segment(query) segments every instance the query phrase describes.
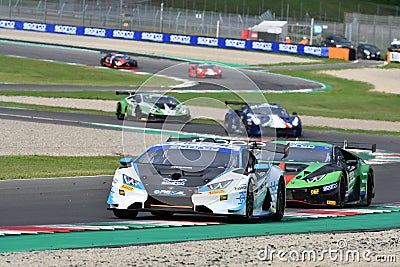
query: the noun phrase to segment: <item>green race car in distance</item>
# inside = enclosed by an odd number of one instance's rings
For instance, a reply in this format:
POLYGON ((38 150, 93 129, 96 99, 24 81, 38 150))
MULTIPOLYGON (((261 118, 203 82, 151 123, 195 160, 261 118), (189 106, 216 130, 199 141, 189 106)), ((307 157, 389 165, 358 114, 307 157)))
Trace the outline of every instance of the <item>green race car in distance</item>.
POLYGON ((135 94, 135 92, 117 91, 116 95, 130 95, 118 101, 116 109, 116 115, 119 120, 123 120, 131 117, 140 121, 157 121, 174 120, 186 122, 190 119, 190 112, 188 107, 173 97, 168 95, 158 94, 135 94))
POLYGON ((287 157, 282 158, 282 155, 276 154, 274 161, 286 170, 285 178, 287 186, 286 199, 288 205, 298 205, 323 206, 344 207, 344 205, 356 205, 369 206, 375 193, 374 188, 374 173, 372 167, 360 158, 349 151, 348 149, 368 149, 373 151, 377 150, 375 145, 350 144, 345 142, 341 145, 321 142, 301 141, 274 141, 275 143, 286 145, 289 143, 290 148, 287 157))

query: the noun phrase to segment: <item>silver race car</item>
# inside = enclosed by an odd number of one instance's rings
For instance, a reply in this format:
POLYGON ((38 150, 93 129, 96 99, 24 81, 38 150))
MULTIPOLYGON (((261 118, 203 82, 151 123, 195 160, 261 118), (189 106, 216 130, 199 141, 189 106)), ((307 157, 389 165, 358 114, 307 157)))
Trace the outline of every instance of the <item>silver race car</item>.
POLYGON ((279 150, 283 153, 287 153, 287 149, 279 148, 274 145, 273 149, 266 145, 258 143, 250 143, 246 141, 240 141, 193 138, 185 140, 172 140, 151 147, 136 159, 124 158, 120 160, 121 166, 116 170, 108 200, 108 209, 113 211, 115 216, 121 218, 135 218, 139 211, 148 211, 155 215, 170 216, 175 213, 184 213, 233 216, 247 222, 251 222, 254 217, 263 217, 278 221, 283 218, 285 207, 285 194, 286 190, 283 169, 270 163, 259 164, 257 159, 254 155, 255 149, 279 150))

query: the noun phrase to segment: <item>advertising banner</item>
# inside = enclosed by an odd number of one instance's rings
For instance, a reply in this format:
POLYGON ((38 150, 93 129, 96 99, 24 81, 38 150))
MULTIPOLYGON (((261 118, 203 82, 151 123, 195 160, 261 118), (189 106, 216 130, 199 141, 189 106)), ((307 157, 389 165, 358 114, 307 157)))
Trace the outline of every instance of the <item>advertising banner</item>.
POLYGON ((328 57, 328 48, 326 47, 301 45, 297 44, 289 44, 273 42, 266 42, 254 40, 247 40, 231 38, 221 38, 202 36, 196 36, 177 34, 167 34, 155 32, 144 32, 129 30, 112 29, 92 27, 88 27, 54 24, 47 24, 32 22, 25 22, 9 20, 0 20, 0 28, 9 29, 51 33, 109 38, 131 40, 153 42, 176 44, 196 46, 214 47, 219 48, 269 52, 294 54, 319 57, 328 57))

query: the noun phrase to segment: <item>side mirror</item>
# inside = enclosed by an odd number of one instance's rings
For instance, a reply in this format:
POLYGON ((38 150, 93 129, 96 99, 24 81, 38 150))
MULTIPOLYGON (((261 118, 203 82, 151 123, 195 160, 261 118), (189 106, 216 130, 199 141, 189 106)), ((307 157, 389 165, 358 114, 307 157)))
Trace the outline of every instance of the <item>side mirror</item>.
POLYGON ((297 112, 293 112, 292 115, 298 115, 298 113, 297 112))
POLYGON ((255 164, 254 166, 254 170, 265 171, 269 170, 271 165, 269 164, 264 164, 260 163, 262 164, 255 164))
POLYGON ((130 166, 133 162, 133 158, 121 158, 120 161, 119 161, 122 166, 126 167, 130 166))

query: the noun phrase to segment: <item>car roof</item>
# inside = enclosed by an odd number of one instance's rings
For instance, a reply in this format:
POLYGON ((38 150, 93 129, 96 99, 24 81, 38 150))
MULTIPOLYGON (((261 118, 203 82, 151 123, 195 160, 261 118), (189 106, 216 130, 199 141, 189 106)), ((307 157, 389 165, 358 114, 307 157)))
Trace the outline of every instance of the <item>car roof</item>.
POLYGON ((376 47, 376 45, 375 44, 367 43, 359 43, 359 46, 369 46, 376 47))
POLYGON ((277 104, 273 103, 274 104, 262 103, 250 103, 247 105, 251 108, 257 107, 261 107, 265 106, 266 107, 275 108, 284 109, 283 107, 277 104))
POLYGON ((244 147, 243 146, 227 143, 204 142, 184 141, 172 141, 170 142, 165 142, 154 146, 151 148, 155 149, 159 148, 160 149, 177 149, 200 150, 219 151, 221 150, 225 152, 238 152, 244 149, 244 147))
POLYGON ((139 94, 134 94, 136 95, 140 95, 144 97, 150 96, 151 97, 166 98, 172 98, 176 99, 172 96, 163 94, 154 94, 146 93, 143 93, 139 94))
POLYGON ((127 54, 114 52, 110 52, 107 54, 111 55, 118 56, 129 56, 127 54))
POLYGON ((202 63, 198 64, 199 68, 200 66, 203 67, 212 67, 217 66, 215 64, 211 63, 202 63))
POLYGON ((301 147, 297 145, 304 145, 304 148, 312 148, 313 146, 318 147, 322 147, 331 149, 335 146, 333 144, 317 141, 303 141, 295 140, 297 141, 287 140, 277 140, 271 142, 274 143, 286 145, 287 145, 289 142, 291 147, 301 147))

